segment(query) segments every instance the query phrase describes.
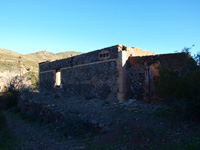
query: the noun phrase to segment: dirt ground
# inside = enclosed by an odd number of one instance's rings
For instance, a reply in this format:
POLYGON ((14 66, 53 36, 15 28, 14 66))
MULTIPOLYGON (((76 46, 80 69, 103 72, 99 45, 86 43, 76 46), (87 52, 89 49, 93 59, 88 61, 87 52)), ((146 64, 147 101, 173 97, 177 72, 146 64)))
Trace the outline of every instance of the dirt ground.
MULTIPOLYGON (((61 107, 66 109, 66 114, 72 113, 72 112, 83 118, 88 119, 92 122, 93 126, 87 126, 83 128, 83 123, 74 119, 68 119, 74 126, 63 126, 61 129, 61 123, 55 125, 54 123, 37 120, 32 120, 24 116, 23 113, 10 110, 3 112, 6 116, 8 127, 13 136, 18 138, 11 150, 78 150, 82 149, 89 150, 136 150, 140 149, 149 150, 170 150, 200 150, 200 124, 197 122, 181 119, 180 114, 176 114, 173 108, 165 105, 146 104, 140 101, 135 101, 131 100, 124 103, 110 103, 103 101, 97 101, 97 100, 85 102, 86 101, 72 101, 72 104, 66 101, 66 108, 63 101, 57 98, 56 101, 61 104, 55 105, 55 102, 51 103, 45 102, 46 105, 60 110, 61 107), (79 129, 78 134, 67 134, 75 132, 74 127, 79 129), (70 112, 67 108, 71 108, 70 112), (95 123, 98 126, 94 126, 95 123)), ((44 100, 43 105, 44 107, 44 100)))
POLYGON ((24 120, 17 115, 8 113, 4 113, 6 114, 7 123, 10 130, 14 135, 18 137, 18 141, 14 147, 13 149, 18 150, 77 150, 82 148, 84 144, 83 144, 82 140, 69 138, 65 137, 61 134, 52 130, 51 131, 50 125, 44 124, 37 122, 33 122, 25 120, 24 120))

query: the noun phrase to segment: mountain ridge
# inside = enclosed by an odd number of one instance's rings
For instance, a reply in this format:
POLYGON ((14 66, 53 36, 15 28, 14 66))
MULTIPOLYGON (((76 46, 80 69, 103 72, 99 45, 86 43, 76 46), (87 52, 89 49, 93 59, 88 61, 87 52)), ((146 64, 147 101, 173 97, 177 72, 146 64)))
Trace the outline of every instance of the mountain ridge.
POLYGON ((81 52, 77 52, 71 51, 67 52, 53 53, 46 51, 46 50, 28 54, 20 54, 16 52, 11 51, 6 49, 0 48, 0 72, 10 71, 13 72, 17 72, 20 70, 26 72, 27 68, 29 71, 30 69, 34 72, 38 72, 38 63, 45 61, 53 61, 58 59, 62 59, 77 55, 82 54, 81 52))

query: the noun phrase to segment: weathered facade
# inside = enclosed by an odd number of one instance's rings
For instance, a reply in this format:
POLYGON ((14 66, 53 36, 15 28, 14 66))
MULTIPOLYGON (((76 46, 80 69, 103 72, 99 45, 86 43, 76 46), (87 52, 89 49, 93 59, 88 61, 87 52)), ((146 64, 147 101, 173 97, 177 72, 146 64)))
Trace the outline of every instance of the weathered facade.
MULTIPOLYGON (((116 45, 114 46, 98 50, 69 58, 58 60, 51 62, 44 62, 39 64, 39 76, 40 92, 45 91, 54 92, 58 92, 69 97, 81 97, 87 99, 91 99, 95 98, 100 99, 107 99, 117 101, 124 101, 127 99, 148 99, 153 97, 152 95, 153 89, 148 87, 153 87, 152 81, 154 81, 158 74, 156 67, 163 64, 169 67, 171 63, 177 65, 171 65, 175 68, 178 68, 179 64, 179 60, 175 57, 186 58, 182 55, 178 54, 160 55, 137 48, 133 47, 129 47, 122 45, 116 45)), ((181 64, 184 60, 180 60, 181 64)))
POLYGON ((185 53, 175 53, 171 54, 164 54, 151 56, 147 56, 139 57, 141 56, 129 57, 129 58, 127 62, 127 68, 126 68, 128 73, 127 82, 127 98, 135 99, 144 100, 147 102, 160 100, 160 97, 157 96, 155 92, 155 85, 159 78, 159 74, 158 67, 161 67, 169 69, 178 71, 184 69, 182 68, 187 68, 188 63, 191 59, 190 55, 189 55, 185 53))

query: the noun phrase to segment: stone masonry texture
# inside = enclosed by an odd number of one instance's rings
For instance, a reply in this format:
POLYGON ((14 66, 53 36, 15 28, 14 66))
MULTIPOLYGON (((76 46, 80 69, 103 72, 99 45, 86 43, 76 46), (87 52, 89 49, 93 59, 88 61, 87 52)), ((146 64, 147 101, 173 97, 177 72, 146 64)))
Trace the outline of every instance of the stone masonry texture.
POLYGON ((83 97, 86 99, 90 99, 94 98, 103 99, 112 98, 113 100, 117 100, 117 94, 118 90, 117 79, 118 75, 116 58, 118 57, 118 46, 107 48, 100 50, 65 59, 59 60, 52 62, 40 64, 40 76, 39 74, 40 82, 40 91, 49 91, 58 92, 67 96, 68 97, 83 97), (56 68, 61 70, 61 87, 55 87, 55 72, 56 68), (107 59, 99 58, 99 53, 103 51, 109 51, 109 56, 107 59))
MULTIPOLYGON (((175 53, 173 54, 166 54, 151 56, 133 57, 129 57, 126 68, 127 70, 127 90, 128 88, 127 95, 127 99, 132 99, 143 100, 147 98, 145 94, 150 90, 150 92, 154 88, 153 85, 158 79, 157 78, 159 75, 158 71, 158 67, 162 67, 173 70, 178 71, 180 71, 184 69, 188 69, 188 64, 195 65, 195 63, 188 54, 184 53, 175 53), (157 66, 154 68, 152 67, 157 66)), ((150 98, 155 97, 155 94, 150 98)))
POLYGON ((132 99, 143 100, 147 98, 151 98, 154 91, 154 83, 158 78, 159 75, 157 70, 157 66, 164 66, 170 69, 179 69, 183 67, 189 56, 184 53, 166 54, 160 55, 137 48, 133 47, 129 47, 122 45, 113 46, 76 56, 51 62, 45 62, 39 64, 39 78, 40 92, 46 91, 56 93, 63 95, 67 97, 79 97, 83 98, 87 100, 92 99, 108 99, 111 101, 119 101, 121 102, 127 99, 132 99), (56 70, 60 70, 61 76, 61 85, 56 87, 56 70))

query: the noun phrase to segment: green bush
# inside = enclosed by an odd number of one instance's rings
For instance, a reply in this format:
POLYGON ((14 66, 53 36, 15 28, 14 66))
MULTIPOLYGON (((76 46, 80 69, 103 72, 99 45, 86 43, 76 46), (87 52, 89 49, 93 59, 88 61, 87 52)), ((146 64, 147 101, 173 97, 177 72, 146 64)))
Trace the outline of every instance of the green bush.
POLYGON ((200 71, 199 69, 190 71, 186 71, 182 72, 183 71, 177 71, 169 70, 165 68, 160 68, 160 76, 159 81, 157 87, 157 92, 163 97, 166 102, 170 102, 170 104, 175 104, 174 107, 175 105, 177 111, 181 112, 185 117, 195 119, 199 119, 200 111, 200 71))
POLYGON ((0 141, 1 141, 3 137, 7 127, 6 120, 6 119, 1 110, 0 111, 0 141))
POLYGON ((17 105, 18 103, 17 104, 17 100, 19 93, 20 92, 15 90, 9 89, 7 92, 3 93, 3 94, 0 98, 1 98, 0 101, 0 105, 1 109, 7 109, 17 105))
POLYGON ((30 72, 25 73, 23 76, 23 78, 27 78, 31 80, 31 84, 29 88, 30 88, 31 91, 38 91, 39 87, 39 80, 38 73, 30 71, 30 72))

